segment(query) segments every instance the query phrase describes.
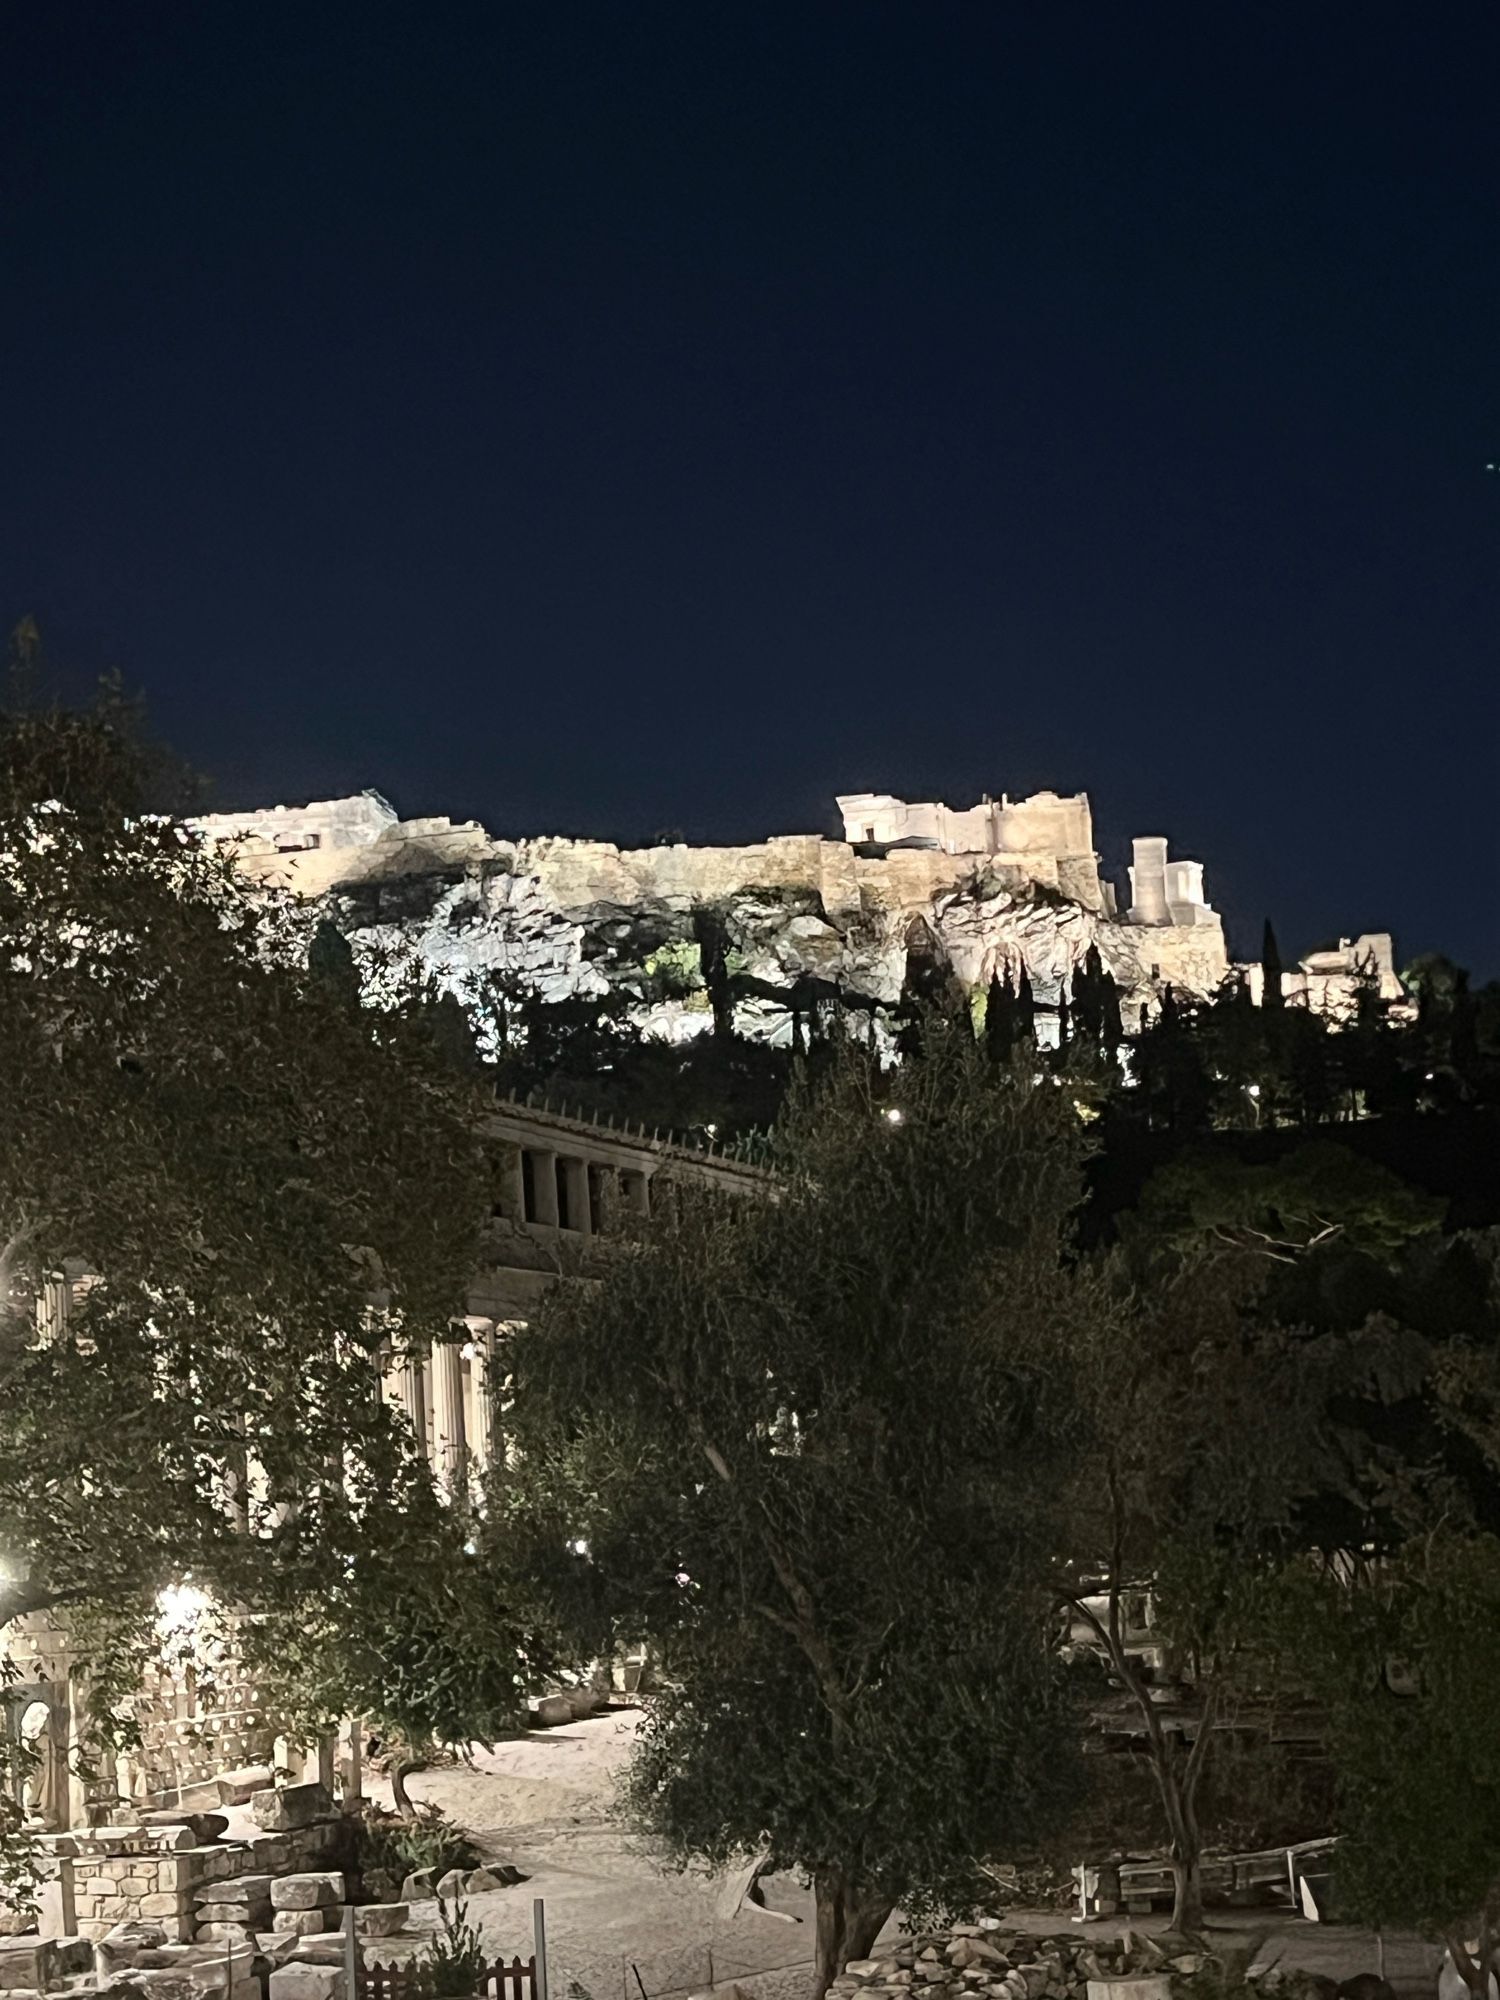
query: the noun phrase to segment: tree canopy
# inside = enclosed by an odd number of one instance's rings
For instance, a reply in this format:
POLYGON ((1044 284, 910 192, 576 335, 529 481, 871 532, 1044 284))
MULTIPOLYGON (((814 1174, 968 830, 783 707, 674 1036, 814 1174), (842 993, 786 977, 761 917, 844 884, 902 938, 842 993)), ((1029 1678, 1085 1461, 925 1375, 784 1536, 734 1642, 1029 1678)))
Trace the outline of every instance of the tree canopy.
POLYGON ((796 1099, 777 1137, 774 1197, 751 1203, 682 1185, 652 1230, 621 1254, 602 1285, 559 1286, 516 1346, 519 1468, 509 1492, 510 1535, 583 1643, 644 1634, 660 1653, 665 1688, 647 1724, 631 1787, 636 1814, 681 1856, 715 1860, 762 1846, 811 1872, 818 1898, 820 1987, 869 1944, 893 1904, 962 1906, 974 1897, 984 1856, 1033 1839, 1066 1804, 1073 1737, 1059 1661, 1045 1639, 1059 1462, 1073 1412, 1068 1355, 1091 1301, 1089 1277, 1067 1259, 1071 1214, 1080 1196, 1081 1129, 1056 1090, 986 1061, 963 1024, 929 1019, 922 1049, 890 1080, 853 1049, 842 1050, 821 1087, 796 1099))
POLYGON ((154 761, 129 706, 110 688, 88 710, 13 706, 0 713, 0 1312, 0 1620, 62 1606, 123 1644, 149 1630, 157 1593, 186 1579, 247 1614, 319 1590, 350 1538, 351 1507, 377 1539, 393 1518, 360 1468, 389 1468, 410 1445, 375 1393, 377 1349, 442 1338, 463 1306, 484 1207, 485 1171, 469 1100, 434 1046, 420 1006, 370 1009, 306 952, 305 924, 296 908, 250 894, 180 819, 153 809, 154 761))

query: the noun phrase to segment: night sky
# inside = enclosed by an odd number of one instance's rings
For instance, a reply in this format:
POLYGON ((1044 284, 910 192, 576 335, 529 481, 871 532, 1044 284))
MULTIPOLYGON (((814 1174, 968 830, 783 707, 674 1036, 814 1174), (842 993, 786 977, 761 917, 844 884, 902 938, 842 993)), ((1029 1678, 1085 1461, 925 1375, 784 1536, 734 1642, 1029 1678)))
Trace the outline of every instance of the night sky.
POLYGON ((403 813, 481 817, 494 831, 725 840, 836 827, 835 791, 874 788, 966 806, 985 791, 1088 790, 1106 865, 1118 871, 1138 831, 1199 859, 1241 954, 1271 913, 1286 951, 1370 927, 1497 974, 1497 639, 1499 624, 1500 354, 1500 10, 1494 5, 954 5, 951 0, 616 0, 600 5, 49 2, 11 13, 3 40, 0 621, 36 614, 53 657, 87 675, 114 664, 147 692, 158 729, 213 777, 226 807, 381 789, 403 813))

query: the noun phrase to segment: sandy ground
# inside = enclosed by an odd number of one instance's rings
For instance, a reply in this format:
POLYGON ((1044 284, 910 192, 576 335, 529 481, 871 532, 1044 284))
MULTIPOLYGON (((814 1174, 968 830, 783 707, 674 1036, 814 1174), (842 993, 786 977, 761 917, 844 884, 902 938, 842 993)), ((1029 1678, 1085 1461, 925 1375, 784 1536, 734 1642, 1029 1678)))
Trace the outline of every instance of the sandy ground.
MULTIPOLYGON (((723 1915, 724 1883, 703 1873, 673 1873, 609 1816, 617 1777, 629 1756, 639 1716, 619 1711, 558 1729, 536 1732, 476 1755, 475 1765, 419 1774, 410 1781, 412 1796, 433 1801, 466 1828, 484 1853, 512 1860, 532 1878, 520 1887, 472 1899, 468 1912, 495 1951, 530 1956, 534 1900, 544 1900, 552 2000, 656 2000, 737 1984, 747 2000, 801 2000, 808 1988, 811 1956, 811 1898, 793 1878, 773 1878, 766 1899, 781 1918, 749 1906, 734 1918, 723 1915)), ((1314 1924, 1268 1910, 1214 1912, 1213 1928, 1257 1941, 1257 1958, 1343 1977, 1377 1967, 1376 1940, 1350 1927, 1314 1924)), ((1391 1936, 1385 1940, 1385 1970, 1405 2000, 1434 1996, 1437 1952, 1417 1939, 1391 1936)), ((1007 1914, 1017 1927, 1118 1935, 1119 1922, 1069 1927, 1066 1917, 1051 1911, 1007 1914)), ((436 1921, 435 1905, 419 1904, 413 1910, 413 1929, 424 1934, 436 1921)), ((411 1953, 426 1937, 412 1936, 394 1956, 411 1953)), ((377 1781, 370 1790, 388 1802, 377 1781)), ((1136 1927, 1160 1930, 1160 1920, 1136 1927)))

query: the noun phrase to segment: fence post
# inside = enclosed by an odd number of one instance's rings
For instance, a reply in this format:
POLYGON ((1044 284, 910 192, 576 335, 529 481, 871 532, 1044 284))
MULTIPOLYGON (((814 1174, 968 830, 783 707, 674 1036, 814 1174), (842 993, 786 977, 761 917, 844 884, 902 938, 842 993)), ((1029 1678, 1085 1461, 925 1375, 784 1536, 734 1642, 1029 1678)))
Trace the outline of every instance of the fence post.
POLYGON ((346 2000, 360 2000, 359 1969, 359 1951, 356 1935, 356 1906, 350 1901, 345 1907, 343 1914, 344 1944, 344 1962, 347 1990, 346 2000))
POLYGON ((533 1903, 534 1954, 534 2000, 549 2000, 544 1904, 544 1898, 534 1898, 533 1903))

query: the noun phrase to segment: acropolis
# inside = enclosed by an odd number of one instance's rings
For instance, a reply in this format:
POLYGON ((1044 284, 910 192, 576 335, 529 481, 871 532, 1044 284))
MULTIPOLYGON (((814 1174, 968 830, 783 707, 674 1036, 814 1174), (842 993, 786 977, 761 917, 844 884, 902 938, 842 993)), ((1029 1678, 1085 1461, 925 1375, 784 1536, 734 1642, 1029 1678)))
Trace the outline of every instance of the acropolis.
MULTIPOLYGON (((708 1028, 707 1001, 693 975, 695 910, 714 909, 723 923, 736 987, 735 1030, 758 1040, 791 1039, 790 995, 800 984, 881 1009, 899 1001, 912 948, 940 958, 968 991, 1025 968, 1040 1001, 1050 1003, 1093 945, 1118 983, 1131 1018, 1150 1008, 1165 986, 1207 997, 1232 971, 1222 921, 1205 894, 1203 862, 1173 856, 1163 835, 1135 838, 1121 895, 1095 847, 1089 796, 1043 791, 1025 799, 989 798, 964 811, 867 792, 839 796, 845 839, 789 833, 744 846, 659 845, 625 850, 610 842, 552 837, 495 838, 479 822, 433 817, 403 820, 379 793, 212 815, 196 823, 252 880, 304 897, 357 945, 404 944, 462 997, 466 978, 499 975, 552 1000, 628 989, 648 1032, 683 1040, 708 1028), (654 990, 643 976, 666 949, 686 974, 676 991, 654 990)), ((1363 970, 1373 971, 1386 998, 1400 997, 1389 936, 1370 933, 1285 971, 1287 999, 1336 1012, 1363 970)))

